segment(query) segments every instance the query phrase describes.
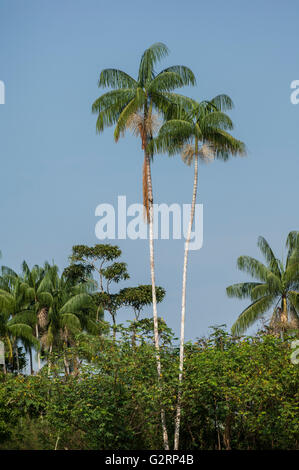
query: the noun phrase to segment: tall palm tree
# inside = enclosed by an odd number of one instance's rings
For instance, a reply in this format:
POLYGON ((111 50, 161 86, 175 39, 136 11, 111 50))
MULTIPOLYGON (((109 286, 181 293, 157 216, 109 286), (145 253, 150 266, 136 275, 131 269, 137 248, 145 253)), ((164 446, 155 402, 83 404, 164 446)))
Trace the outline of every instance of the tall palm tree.
MULTIPOLYGON (((60 277, 56 266, 51 268, 47 274, 48 288, 52 297, 52 301, 48 311, 48 316, 47 327, 41 339, 41 342, 44 349, 49 351, 50 355, 54 351, 64 350, 74 344, 74 339, 76 334, 80 333, 83 329, 94 334, 99 332, 100 328, 96 318, 97 312, 97 308, 91 297, 90 292, 94 286, 93 282, 85 281, 84 283, 78 284, 72 279, 64 275, 60 277)), ((64 352, 65 371, 68 375, 70 371, 68 360, 64 352)), ((51 365, 49 360, 48 366, 48 370, 50 370, 51 365)))
POLYGON ((251 277, 256 278, 257 282, 245 282, 232 285, 227 288, 227 295, 230 297, 236 297, 240 299, 249 298, 252 302, 239 316, 237 320, 232 327, 233 334, 241 334, 263 316, 267 312, 271 310, 272 314, 270 326, 282 332, 293 325, 299 327, 299 231, 293 231, 288 234, 286 245, 288 251, 285 266, 280 260, 276 258, 268 242, 262 237, 258 237, 258 246, 266 261, 266 265, 256 259, 248 256, 240 256, 237 261, 237 265, 239 269, 251 275, 251 277))
MULTIPOLYGON (((161 371, 160 353, 159 342, 157 305, 155 281, 153 228, 153 197, 151 173, 151 165, 152 155, 147 149, 148 143, 153 138, 154 126, 153 110, 157 111, 164 119, 168 119, 175 108, 188 100, 181 95, 175 94, 172 90, 188 85, 195 85, 195 76, 190 69, 184 66, 174 66, 166 68, 157 74, 155 70, 156 64, 169 53, 168 49, 163 43, 156 43, 146 49, 142 56, 139 67, 138 76, 136 80, 125 72, 115 69, 106 69, 101 72, 99 83, 99 87, 110 87, 114 89, 102 95, 93 103, 92 111, 98 114, 96 129, 101 132, 107 127, 115 124, 114 138, 117 143, 120 136, 129 127, 135 128, 141 139, 141 146, 144 153, 143 174, 143 201, 149 227, 150 261, 153 305, 154 331, 158 379, 160 383, 161 371)), ((164 446, 167 451, 169 447, 164 410, 162 408, 161 415, 164 446)))
POLYGON ((18 342, 20 339, 25 345, 35 346, 37 350, 39 346, 33 335, 33 331, 31 327, 24 319, 24 313, 28 307, 28 303, 26 299, 26 290, 28 286, 13 271, 6 267, 2 267, 2 275, 0 279, 0 337, 4 342, 9 353, 9 360, 12 361, 14 353, 16 358, 17 366, 17 370, 19 374, 18 342))
POLYGON ((166 152, 171 156, 181 151, 183 161, 189 165, 194 162, 194 173, 192 203, 184 254, 182 290, 180 343, 179 374, 179 385, 174 438, 174 449, 178 451, 181 410, 181 386, 183 374, 184 354, 184 341, 186 298, 187 269, 189 246, 194 218, 197 194, 198 176, 198 161, 206 162, 215 158, 227 160, 230 155, 245 154, 245 145, 226 131, 233 129, 232 121, 224 111, 233 108, 232 100, 227 95, 221 94, 208 101, 203 101, 199 103, 193 100, 184 103, 184 107, 177 108, 178 113, 175 119, 171 119, 162 126, 157 137, 149 145, 154 152, 166 152))
MULTIPOLYGON (((30 309, 34 316, 34 321, 35 335, 38 340, 40 340, 41 331, 46 328, 48 320, 48 310, 53 299, 50 292, 49 275, 50 270, 56 269, 55 267, 51 266, 46 262, 43 268, 35 264, 31 270, 25 260, 23 261, 22 268, 22 278, 27 285, 26 296, 30 304, 30 309)), ((41 363, 40 348, 37 352, 38 366, 38 371, 41 367, 41 363)), ((29 348, 30 362, 31 360, 31 352, 29 348)), ((31 318, 27 318, 31 323, 31 318)))

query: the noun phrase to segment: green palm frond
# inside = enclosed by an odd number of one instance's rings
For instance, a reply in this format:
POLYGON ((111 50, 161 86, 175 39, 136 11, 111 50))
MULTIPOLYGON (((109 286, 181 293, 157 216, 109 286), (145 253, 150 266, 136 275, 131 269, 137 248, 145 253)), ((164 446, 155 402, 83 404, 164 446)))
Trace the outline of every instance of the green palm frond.
POLYGON ((289 233, 286 242, 286 246, 288 250, 295 250, 293 249, 299 250, 299 231, 292 231, 290 232, 289 233))
MULTIPOLYGON (((182 112, 187 114, 192 112, 197 104, 197 102, 193 99, 178 93, 170 92, 161 92, 160 95, 169 103, 175 106, 174 110, 178 113, 174 118, 179 117, 182 112)), ((169 115, 169 120, 173 117, 169 115)))
POLYGON ((109 68, 110 69, 105 69, 101 72, 98 84, 99 87, 110 87, 115 89, 122 88, 136 88, 138 85, 135 79, 126 73, 122 71, 117 69, 109 68))
POLYGON ((247 256, 240 256, 237 261, 237 267, 242 271, 246 272, 252 276, 260 280, 265 282, 267 279, 268 274, 270 274, 270 272, 268 268, 262 263, 254 258, 247 256))
POLYGON ((296 310, 299 312, 299 292, 294 291, 290 291, 289 290, 288 295, 289 300, 296 310))
POLYGON ((207 114, 201 121, 201 126, 203 129, 203 133, 207 128, 207 132, 216 128, 219 129, 224 130, 229 129, 229 130, 233 129, 233 124, 231 120, 228 115, 222 112, 218 111, 214 112, 212 112, 207 114))
POLYGON ((102 113, 106 112, 106 113, 110 110, 117 109, 121 110, 127 103, 133 99, 136 93, 136 89, 131 89, 123 88, 108 92, 100 96, 92 105, 92 113, 102 113))
POLYGON ((91 299, 89 295, 85 293, 81 293, 71 297, 63 306, 60 310, 60 313, 63 314, 67 312, 77 313, 79 310, 90 305, 91 299))
POLYGON ((38 298, 39 306, 42 307, 49 307, 51 304, 53 300, 53 296, 48 292, 41 292, 40 294, 39 292, 38 298))
POLYGON ((263 297, 268 295, 272 295, 276 296, 279 291, 272 288, 269 284, 270 283, 266 283, 255 287, 255 288, 252 289, 251 296, 251 300, 254 301, 255 301, 263 297))
POLYGON ((1 269, 2 276, 11 276, 13 278, 18 278, 18 275, 14 270, 7 266, 2 266, 1 269))
POLYGON ((22 339, 24 339, 31 344, 34 345, 35 348, 39 348, 39 343, 33 335, 32 333, 32 329, 29 325, 18 323, 14 323, 16 324, 9 324, 7 328, 10 333, 15 337, 22 339))
POLYGON ((138 78, 139 86, 143 87, 150 81, 154 78, 154 65, 158 62, 163 58, 169 54, 169 50, 165 44, 161 43, 155 43, 147 49, 144 52, 142 56, 139 68, 138 78))
POLYGON ((273 252, 269 244, 265 238, 261 236, 258 239, 258 246, 261 251, 263 254, 268 264, 270 269, 274 271, 280 278, 281 276, 281 272, 280 267, 276 258, 275 257, 273 252))
POLYGON ((61 315, 61 326, 62 328, 66 327, 72 332, 80 330, 81 328, 80 320, 78 318, 75 314, 68 312, 66 312, 61 315))
POLYGON ((37 294, 44 292, 51 292, 54 286, 53 283, 53 277, 51 273, 52 272, 48 272, 43 278, 40 283, 37 289, 37 294))
POLYGON ((205 129, 205 133, 204 137, 212 144, 215 149, 216 155, 218 159, 227 160, 228 156, 231 155, 235 156, 237 155, 242 156, 246 156, 246 148, 244 143, 236 139, 224 130, 219 128, 215 129, 211 127, 205 129))
POLYGON ((291 263, 293 264, 288 263, 288 267, 286 269, 284 276, 284 281, 286 285, 291 287, 292 289, 292 286, 299 285, 299 261, 295 262, 291 263))
POLYGON ((167 68, 161 71, 158 75, 163 74, 165 72, 174 72, 179 75, 182 81, 183 86, 187 86, 190 85, 195 86, 196 84, 196 79, 194 74, 191 70, 191 69, 185 66, 180 65, 176 65, 167 68))
POLYGON ((286 246, 288 250, 286 265, 286 269, 288 269, 290 265, 291 265, 295 264, 299 262, 299 231, 291 231, 287 237, 286 246))
POLYGON ((36 322, 36 315, 34 311, 30 310, 25 310, 18 313, 12 318, 11 317, 10 323, 11 325, 19 323, 28 325, 32 328, 35 326, 36 322))
POLYGON ((122 131, 123 133, 127 126, 128 119, 134 114, 138 112, 138 111, 143 105, 145 101, 145 95, 142 89, 138 87, 136 95, 125 107, 120 114, 115 127, 114 136, 116 142, 117 142, 122 131))
POLYGON ((210 102, 220 111, 225 111, 230 110, 234 108, 234 104, 232 100, 228 95, 224 94, 220 94, 211 99, 210 102))
POLYGON ((178 152, 185 143, 192 140, 194 132, 194 128, 193 124, 186 121, 180 120, 172 120, 165 123, 161 128, 158 135, 150 144, 151 150, 156 153, 168 153, 169 155, 173 155, 178 152))
POLYGON ((170 91, 183 86, 183 81, 179 74, 175 72, 172 72, 168 71, 159 74, 151 81, 147 89, 147 90, 149 94, 152 92, 157 92, 170 91))
POLYGON ((261 317, 273 304, 276 298, 270 295, 269 295, 261 298, 254 302, 242 312, 239 316, 237 320, 232 327, 232 333, 235 335, 240 335, 261 317))
POLYGON ((263 284, 256 282, 244 282, 246 283, 241 283, 235 284, 228 286, 226 290, 228 297, 236 297, 240 299, 251 297, 252 290, 258 286, 262 286, 263 284))

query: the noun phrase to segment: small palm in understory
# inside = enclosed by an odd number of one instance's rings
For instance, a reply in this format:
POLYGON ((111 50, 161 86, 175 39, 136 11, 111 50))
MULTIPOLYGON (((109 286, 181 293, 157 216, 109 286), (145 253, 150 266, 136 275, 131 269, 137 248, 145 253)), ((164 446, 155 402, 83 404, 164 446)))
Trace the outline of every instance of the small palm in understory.
POLYGON ((280 260, 275 257, 271 248, 268 243, 263 237, 259 237, 258 242, 258 246, 267 262, 265 264, 249 256, 242 256, 238 258, 237 263, 238 268, 256 278, 258 282, 246 282, 232 285, 227 288, 227 295, 230 297, 236 297, 240 299, 246 298, 250 298, 252 302, 239 316, 237 320, 232 327, 233 334, 241 334, 251 326, 267 312, 271 310, 272 314, 270 324, 270 328, 277 331, 283 331, 289 328, 299 328, 299 231, 293 231, 288 234, 286 245, 288 251, 285 266, 280 260))

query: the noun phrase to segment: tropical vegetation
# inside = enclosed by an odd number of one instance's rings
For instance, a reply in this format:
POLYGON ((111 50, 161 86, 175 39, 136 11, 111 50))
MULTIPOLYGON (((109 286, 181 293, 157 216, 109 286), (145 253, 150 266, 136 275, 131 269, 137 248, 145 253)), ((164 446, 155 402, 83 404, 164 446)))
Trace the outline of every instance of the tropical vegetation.
POLYGON ((113 125, 115 142, 129 130, 140 139, 143 156, 143 206, 149 233, 150 284, 131 285, 128 267, 118 246, 107 244, 73 245, 68 264, 61 273, 55 263, 31 266, 24 260, 19 273, 6 266, 1 266, 0 285, 0 449, 166 449, 298 449, 298 406, 299 374, 296 345, 299 334, 299 231, 291 231, 286 240, 287 254, 285 263, 276 258, 268 242, 261 236, 257 243, 266 260, 265 264, 249 256, 239 256, 237 267, 254 278, 254 282, 243 282, 227 287, 227 296, 241 299, 250 298, 250 305, 240 314, 229 333, 224 325, 213 326, 211 335, 185 343, 186 296, 188 256, 198 190, 198 163, 218 159, 226 161, 232 156, 246 155, 245 144, 230 133, 234 127, 228 113, 233 107, 233 100, 226 93, 199 102, 175 91, 180 88, 197 84, 190 67, 175 65, 157 72, 156 67, 169 53, 165 44, 155 43, 143 52, 136 78, 121 70, 110 68, 101 71, 98 86, 110 89, 93 101, 92 110, 97 116, 96 129, 100 133, 113 125), (154 248, 154 212, 151 166, 154 157, 162 152, 171 156, 180 153, 185 164, 194 166, 191 210, 183 259, 180 338, 176 338, 158 311, 157 303, 162 305, 167 291, 156 283, 154 248), (253 336, 242 336, 247 329, 261 319, 265 321, 253 336), (119 322, 119 311, 127 311, 129 318, 125 325, 119 322), (271 312, 270 322, 263 316, 271 312))

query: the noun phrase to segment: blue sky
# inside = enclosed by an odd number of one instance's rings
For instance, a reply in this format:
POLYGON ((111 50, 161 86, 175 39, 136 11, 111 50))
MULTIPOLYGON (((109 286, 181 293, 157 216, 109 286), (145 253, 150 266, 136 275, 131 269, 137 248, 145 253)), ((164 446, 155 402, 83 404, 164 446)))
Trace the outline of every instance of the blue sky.
MULTIPOLYGON (((1 0, 0 5, 0 78, 6 85, 6 104, 0 106, 0 146, 1 164, 0 206, 1 220, 0 245, 3 255, 2 263, 18 269, 24 257, 30 265, 54 260, 61 268, 65 266, 73 244, 93 244, 98 242, 93 231, 97 221, 94 212, 97 205, 104 202, 115 203, 118 195, 126 195, 129 203, 140 202, 142 195, 142 154, 138 140, 130 135, 115 145, 111 129, 99 136, 95 131, 95 117, 91 112, 91 103, 103 92, 96 87, 100 71, 107 67, 117 67, 135 76, 141 55, 145 48, 157 41, 165 42, 172 52, 160 67, 181 63, 192 68, 197 77, 198 87, 184 91, 196 99, 209 98, 219 93, 228 93, 236 104, 231 116, 235 124, 235 135, 246 143, 248 150, 247 158, 231 159, 228 163, 216 162, 200 168, 198 202, 204 203, 204 244, 202 250, 191 252, 188 279, 186 338, 191 339, 207 333, 209 325, 224 324, 231 325, 247 303, 226 297, 225 286, 248 278, 236 270, 236 258, 242 254, 258 257, 257 236, 264 235, 279 256, 283 256, 285 239, 290 230, 298 229, 298 138, 299 106, 290 103, 290 82, 299 78, 298 45, 298 6, 296 1, 214 1, 133 1, 57 0, 39 1, 1 0)), ((156 242, 156 261, 157 283, 167 289, 167 297, 158 312, 178 334, 179 328, 180 303, 183 253, 183 241, 161 241, 156 242)), ((193 170, 183 165, 179 157, 156 156, 153 167, 154 202, 191 202, 193 170)), ((128 264, 131 278, 127 285, 150 283, 147 241, 116 241, 123 251, 123 258, 128 264)), ((131 317, 128 311, 119 313, 119 322, 131 317)))

